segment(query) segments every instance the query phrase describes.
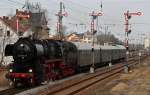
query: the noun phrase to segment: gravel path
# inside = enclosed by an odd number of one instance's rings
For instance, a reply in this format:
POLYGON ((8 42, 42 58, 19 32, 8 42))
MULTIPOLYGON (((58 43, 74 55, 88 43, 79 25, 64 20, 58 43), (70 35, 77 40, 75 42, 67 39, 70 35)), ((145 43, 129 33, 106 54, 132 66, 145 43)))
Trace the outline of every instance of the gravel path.
POLYGON ((5 77, 5 73, 6 75, 7 71, 0 71, 0 91, 4 90, 9 88, 9 84, 6 78, 5 77))

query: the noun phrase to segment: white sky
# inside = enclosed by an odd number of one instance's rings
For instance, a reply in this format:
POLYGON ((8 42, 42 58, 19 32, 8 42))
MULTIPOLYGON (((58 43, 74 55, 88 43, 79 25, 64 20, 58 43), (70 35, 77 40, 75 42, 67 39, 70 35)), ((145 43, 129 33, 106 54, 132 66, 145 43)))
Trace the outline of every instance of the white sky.
MULTIPOLYGON (((149 36, 150 36, 150 11, 149 13, 150 7, 150 0, 102 0, 103 4, 103 11, 104 15, 100 17, 99 18, 99 25, 104 24, 115 24, 115 26, 109 25, 108 28, 111 33, 123 40, 124 38, 124 15, 122 14, 128 10, 131 12, 142 12, 142 16, 133 16, 130 21, 130 23, 140 23, 138 24, 132 24, 131 26, 132 32, 130 36, 133 42, 137 41, 142 37, 141 34, 145 34, 149 36)), ((86 32, 84 31, 91 28, 89 26, 90 22, 90 18, 89 13, 94 10, 97 11, 101 10, 100 9, 100 4, 101 0, 63 0, 64 4, 65 4, 66 10, 68 13, 68 17, 64 18, 63 20, 64 24, 69 28, 67 29, 73 30, 79 32, 86 32), (76 27, 74 24, 81 24, 79 23, 83 23, 87 25, 87 26, 86 30, 85 28, 80 26, 76 27), (72 25, 68 23, 72 23, 72 25)), ((31 2, 40 2, 42 6, 42 8, 44 8, 48 10, 48 18, 51 19, 49 23, 52 28, 52 30, 53 32, 56 28, 57 17, 54 15, 58 12, 59 8, 59 0, 28 0, 31 2)), ((16 8, 22 8, 23 5, 19 4, 25 2, 25 0, 1 0, 0 3, 0 16, 7 15, 11 13, 15 13, 16 8), (21 2, 19 3, 14 3, 16 2, 21 2)), ((104 32, 104 29, 99 29, 103 32, 104 32)))

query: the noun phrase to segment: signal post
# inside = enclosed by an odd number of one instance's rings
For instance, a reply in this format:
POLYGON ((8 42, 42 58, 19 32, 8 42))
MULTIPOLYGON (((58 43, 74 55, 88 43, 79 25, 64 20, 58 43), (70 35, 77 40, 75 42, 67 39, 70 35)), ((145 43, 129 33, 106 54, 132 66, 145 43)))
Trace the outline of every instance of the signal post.
POLYGON ((64 31, 62 31, 63 29, 62 20, 64 16, 67 17, 68 16, 67 12, 63 12, 63 9, 64 5, 62 1, 60 1, 60 9, 58 13, 55 15, 58 16, 57 29, 58 34, 59 32, 59 38, 57 39, 62 40, 64 39, 64 36, 62 32, 64 31))
POLYGON ((124 12, 125 22, 125 40, 124 44, 126 48, 126 61, 124 65, 124 71, 127 73, 129 69, 128 66, 128 62, 129 48, 129 41, 127 40, 129 40, 128 36, 131 32, 131 28, 130 31, 128 27, 129 27, 129 20, 130 20, 132 16, 139 16, 143 13, 140 12, 132 13, 129 12, 129 9, 125 14, 124 12))
POLYGON ((30 18, 30 14, 29 13, 21 12, 23 11, 18 11, 18 8, 16 11, 16 18, 17 16, 16 23, 16 27, 18 36, 20 39, 19 30, 19 20, 20 18, 24 18, 29 19, 30 18))
POLYGON ((94 56, 94 35, 97 31, 95 28, 95 20, 99 17, 97 16, 101 16, 104 15, 100 12, 97 12, 97 13, 93 11, 94 12, 90 13, 91 19, 91 26, 92 40, 92 50, 91 48, 92 52, 92 66, 90 68, 90 73, 94 73, 95 69, 94 71, 95 64, 93 63, 95 63, 94 56))

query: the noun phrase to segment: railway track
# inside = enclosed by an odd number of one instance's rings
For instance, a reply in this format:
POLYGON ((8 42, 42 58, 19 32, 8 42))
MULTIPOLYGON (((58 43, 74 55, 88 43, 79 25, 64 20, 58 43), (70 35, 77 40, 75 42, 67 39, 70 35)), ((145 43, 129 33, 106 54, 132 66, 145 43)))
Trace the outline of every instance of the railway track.
POLYGON ((20 89, 10 88, 2 91, 0 91, 0 95, 13 95, 17 93, 18 91, 18 93, 22 90, 20 89))
POLYGON ((90 86, 91 86, 96 83, 105 79, 118 73, 123 69, 121 68, 117 68, 119 69, 113 70, 113 72, 103 74, 99 74, 95 76, 85 80, 81 82, 77 83, 65 88, 58 90, 60 91, 50 93, 49 95, 72 95, 77 93, 81 91, 90 86))
MULTIPOLYGON (((83 90, 95 84, 100 81, 102 81, 109 78, 110 77, 114 76, 120 73, 123 69, 123 64, 117 64, 111 67, 104 67, 102 68, 97 72, 93 74, 91 74, 85 78, 82 79, 78 81, 70 83, 67 85, 63 85, 62 87, 55 89, 51 88, 53 89, 47 91, 43 93, 43 92, 39 94, 39 93, 35 95, 72 95, 82 91, 83 90)), ((5 89, 7 90, 0 91, 0 95, 12 95, 22 92, 26 90, 30 89, 32 88, 21 89, 11 88, 9 89, 5 89)), ((128 61, 130 61, 129 66, 132 66, 138 63, 138 58, 134 58, 133 60, 133 58, 128 61)), ((142 57, 141 59, 143 59, 142 57)))
MULTIPOLYGON (((103 68, 97 72, 97 73, 83 79, 82 79, 79 81, 74 82, 69 84, 70 85, 63 86, 57 89, 53 89, 53 88, 49 91, 47 91, 41 94, 41 93, 37 95, 73 95, 78 93, 91 86, 97 83, 98 82, 103 81, 109 78, 118 74, 125 69, 122 67, 125 65, 121 64, 118 64, 114 66, 110 68, 111 67, 103 68)), ((133 67, 134 65, 138 64, 138 57, 134 58, 133 60, 133 58, 129 60, 129 67, 133 67)), ((143 56, 141 59, 145 60, 144 59, 147 57, 143 56)))
POLYGON ((0 95, 14 95, 21 92, 25 91, 29 89, 32 89, 30 88, 11 88, 7 89, 0 91, 0 95))

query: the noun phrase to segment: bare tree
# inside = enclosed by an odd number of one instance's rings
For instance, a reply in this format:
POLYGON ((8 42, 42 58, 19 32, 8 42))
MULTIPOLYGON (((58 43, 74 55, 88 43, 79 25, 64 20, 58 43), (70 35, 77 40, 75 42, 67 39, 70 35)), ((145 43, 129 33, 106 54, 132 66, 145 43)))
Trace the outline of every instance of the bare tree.
POLYGON ((117 44, 121 44, 122 42, 118 40, 120 39, 118 39, 112 34, 108 34, 110 33, 106 34, 103 34, 97 35, 97 40, 98 44, 104 45, 102 44, 106 43, 110 43, 117 44))

